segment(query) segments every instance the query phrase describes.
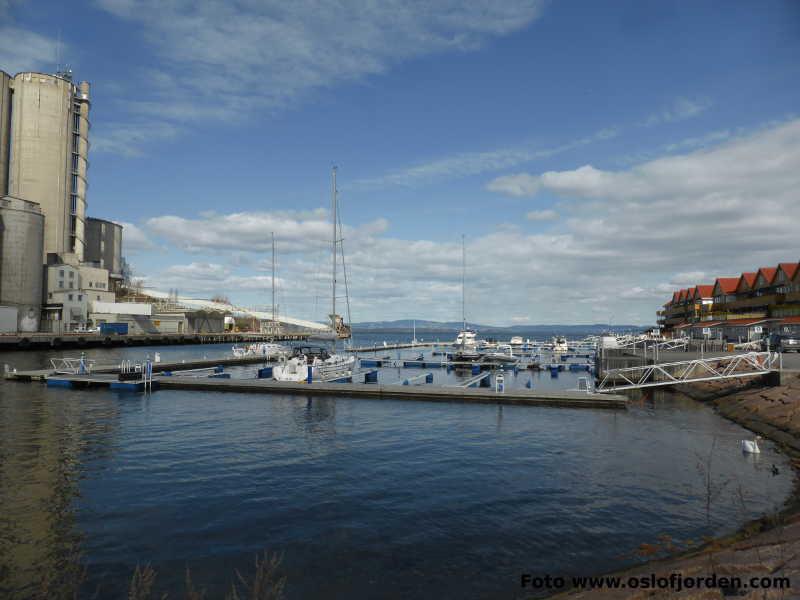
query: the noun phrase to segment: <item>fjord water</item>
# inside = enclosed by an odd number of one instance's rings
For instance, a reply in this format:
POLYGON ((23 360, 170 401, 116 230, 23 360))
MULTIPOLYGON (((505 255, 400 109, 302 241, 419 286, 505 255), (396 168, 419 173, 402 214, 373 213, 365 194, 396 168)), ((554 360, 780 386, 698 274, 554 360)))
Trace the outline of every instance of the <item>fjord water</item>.
MULTIPOLYGON (((619 557, 645 542, 655 543, 662 534, 682 541, 732 531, 743 521, 777 509, 792 490, 791 469, 769 443, 758 457, 742 455, 739 440, 752 435, 696 403, 667 393, 640 398, 626 411, 451 404, 337 398, 158 391, 148 395, 92 390, 60 390, 39 384, 0 383, 0 586, 0 595, 25 598, 43 572, 68 568, 71 546, 80 548, 88 565, 87 590, 100 585, 100 598, 121 598, 135 565, 149 563, 158 571, 157 588, 180 598, 186 566, 211 597, 220 597, 238 569, 245 574, 262 548, 283 553, 288 598, 488 598, 521 596, 519 574, 581 575, 619 568, 636 559, 619 557), (705 473, 710 468, 713 500, 707 513, 705 473)), ((163 360, 228 352, 225 346, 93 350, 99 363, 161 351, 163 360)), ((44 366, 49 352, 4 353, 0 359, 22 369, 44 366)))

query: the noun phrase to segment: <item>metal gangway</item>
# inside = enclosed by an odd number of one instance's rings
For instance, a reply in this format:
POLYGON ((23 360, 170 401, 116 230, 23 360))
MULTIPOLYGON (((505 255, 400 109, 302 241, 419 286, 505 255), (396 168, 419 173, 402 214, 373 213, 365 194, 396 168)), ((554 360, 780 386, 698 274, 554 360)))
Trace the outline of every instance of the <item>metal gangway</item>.
POLYGON ((704 381, 750 377, 767 374, 782 367, 781 353, 765 352, 749 352, 742 354, 714 357, 707 357, 684 361, 647 365, 609 370, 605 372, 595 388, 597 392, 615 392, 627 390, 704 381))
POLYGON ((50 359, 51 366, 54 372, 58 374, 90 374, 96 365, 96 361, 92 359, 87 359, 83 353, 79 358, 71 358, 63 357, 50 359))

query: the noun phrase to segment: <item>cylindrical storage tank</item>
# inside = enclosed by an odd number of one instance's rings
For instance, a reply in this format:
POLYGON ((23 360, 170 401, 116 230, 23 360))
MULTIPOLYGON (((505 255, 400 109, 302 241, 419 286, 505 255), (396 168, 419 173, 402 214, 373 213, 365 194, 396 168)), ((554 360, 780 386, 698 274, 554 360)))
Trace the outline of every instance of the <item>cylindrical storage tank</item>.
POLYGON ((42 299, 43 271, 44 217, 38 204, 17 198, 7 196, 0 198, 0 305, 18 307, 18 331, 33 332, 38 331, 42 299))
POLYGON ((39 203, 46 218, 45 231, 45 254, 55 253, 61 256, 68 253, 76 253, 78 260, 83 260, 86 176, 88 149, 88 86, 85 94, 67 78, 52 75, 30 72, 17 74, 12 81, 13 93, 9 195, 39 203))
POLYGON ((8 165, 10 145, 11 109, 11 76, 0 70, 0 198, 8 194, 8 174, 9 172, 8 165))

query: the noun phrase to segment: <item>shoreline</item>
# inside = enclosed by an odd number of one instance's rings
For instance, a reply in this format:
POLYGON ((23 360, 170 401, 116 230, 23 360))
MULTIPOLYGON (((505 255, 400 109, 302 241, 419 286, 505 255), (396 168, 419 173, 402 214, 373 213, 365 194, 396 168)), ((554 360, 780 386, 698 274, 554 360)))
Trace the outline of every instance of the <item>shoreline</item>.
MULTIPOLYGON (((781 386, 768 387, 751 382, 743 383, 706 382, 676 386, 675 392, 682 394, 697 402, 711 405, 717 414, 776 443, 780 451, 790 459, 795 477, 792 490, 779 511, 746 522, 733 532, 702 544, 614 571, 597 574, 596 577, 656 577, 669 577, 673 572, 686 578, 711 576, 740 577, 744 582, 753 577, 787 577, 793 585, 787 589, 734 589, 733 595, 739 597, 790 597, 792 589, 800 588, 800 375, 795 373, 787 377, 781 386)), ((647 589, 568 589, 544 596, 548 598, 589 598, 593 600, 648 597, 657 598, 722 598, 732 594, 729 587, 724 594, 721 588, 647 589)), ((530 597, 537 597, 532 590, 530 597)))

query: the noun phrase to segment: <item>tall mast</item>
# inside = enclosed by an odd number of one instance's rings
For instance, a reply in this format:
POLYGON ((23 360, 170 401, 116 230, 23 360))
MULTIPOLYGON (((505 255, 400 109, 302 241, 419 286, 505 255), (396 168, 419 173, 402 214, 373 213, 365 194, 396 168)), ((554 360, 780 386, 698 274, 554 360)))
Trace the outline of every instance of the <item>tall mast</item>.
POLYGON ((333 228, 332 247, 332 303, 331 322, 333 333, 333 350, 335 353, 337 336, 336 325, 336 283, 337 251, 336 247, 337 239, 337 203, 336 176, 337 166, 332 167, 332 224, 333 228))
POLYGON ((466 330, 465 305, 465 261, 466 263, 465 254, 465 237, 462 233, 462 313, 463 329, 466 330))
POLYGON ((271 235, 272 239, 272 307, 272 328, 275 333, 277 333, 277 319, 275 297, 275 237, 273 231, 271 235))

